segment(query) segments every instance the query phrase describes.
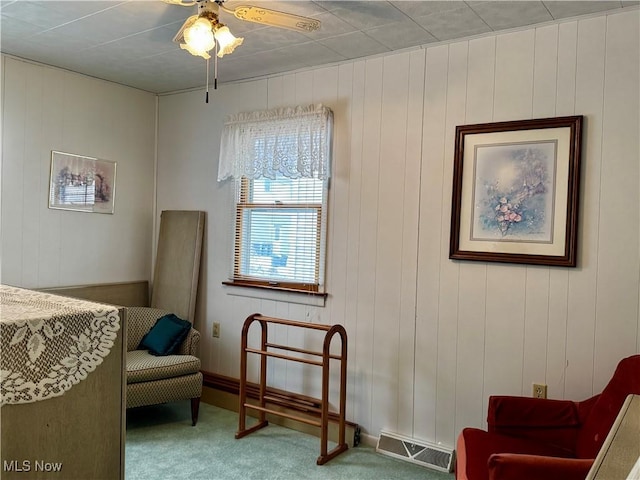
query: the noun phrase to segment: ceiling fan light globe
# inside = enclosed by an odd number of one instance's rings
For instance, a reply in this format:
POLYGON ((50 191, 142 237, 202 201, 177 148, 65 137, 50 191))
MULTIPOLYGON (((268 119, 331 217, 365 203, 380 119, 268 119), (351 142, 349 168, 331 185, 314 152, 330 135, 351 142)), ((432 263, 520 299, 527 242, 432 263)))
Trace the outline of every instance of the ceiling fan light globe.
POLYGON ((244 39, 241 37, 236 37, 232 34, 227 26, 222 26, 216 29, 215 34, 215 39, 217 40, 219 48, 218 51, 217 56, 221 58, 226 54, 230 54, 234 51, 236 47, 242 44, 244 39))
POLYGON ((186 44, 185 50, 186 49, 192 54, 198 56, 203 56, 215 46, 215 41, 211 23, 207 18, 199 18, 188 28, 184 32, 184 37, 186 44))
POLYGON ((191 48, 189 45, 185 44, 180 44, 181 49, 187 50, 190 53, 195 56, 200 56, 205 59, 210 59, 211 57, 207 51, 197 51, 191 48))

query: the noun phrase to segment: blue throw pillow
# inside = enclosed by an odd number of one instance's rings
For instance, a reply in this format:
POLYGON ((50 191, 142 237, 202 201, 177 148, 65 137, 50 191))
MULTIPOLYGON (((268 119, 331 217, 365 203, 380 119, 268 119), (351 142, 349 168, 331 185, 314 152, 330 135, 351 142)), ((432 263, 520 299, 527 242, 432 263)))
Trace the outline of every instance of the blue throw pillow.
POLYGON ((186 337, 191 328, 190 322, 183 320, 172 313, 159 318, 152 329, 142 338, 138 349, 147 349, 152 355, 163 356, 172 354, 180 345, 186 337))

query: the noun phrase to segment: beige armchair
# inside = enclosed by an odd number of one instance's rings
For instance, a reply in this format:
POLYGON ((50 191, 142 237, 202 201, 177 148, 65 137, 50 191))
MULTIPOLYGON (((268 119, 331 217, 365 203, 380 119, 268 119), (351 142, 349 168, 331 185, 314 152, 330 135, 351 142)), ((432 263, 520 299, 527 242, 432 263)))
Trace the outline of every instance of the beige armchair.
POLYGON ((127 334, 126 379, 127 384, 126 397, 127 408, 152 405, 186 399, 191 399, 191 409, 192 425, 196 425, 202 388, 203 378, 200 359, 196 356, 200 333, 192 327, 176 354, 164 356, 155 356, 144 350, 137 349, 143 337, 154 325, 159 318, 171 312, 164 310, 146 307, 128 307, 127 312, 127 334))

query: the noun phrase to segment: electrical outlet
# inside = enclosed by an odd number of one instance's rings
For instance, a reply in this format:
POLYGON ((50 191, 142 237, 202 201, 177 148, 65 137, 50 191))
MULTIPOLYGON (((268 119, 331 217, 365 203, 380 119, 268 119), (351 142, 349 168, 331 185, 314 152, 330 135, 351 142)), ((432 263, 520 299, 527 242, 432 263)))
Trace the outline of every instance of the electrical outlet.
POLYGON ((546 399, 547 397, 547 385, 545 384, 533 384, 533 397, 536 398, 541 398, 546 399))
POLYGON ((212 337, 215 338, 219 338, 220 336, 220 323, 218 322, 213 322, 212 333, 212 337))

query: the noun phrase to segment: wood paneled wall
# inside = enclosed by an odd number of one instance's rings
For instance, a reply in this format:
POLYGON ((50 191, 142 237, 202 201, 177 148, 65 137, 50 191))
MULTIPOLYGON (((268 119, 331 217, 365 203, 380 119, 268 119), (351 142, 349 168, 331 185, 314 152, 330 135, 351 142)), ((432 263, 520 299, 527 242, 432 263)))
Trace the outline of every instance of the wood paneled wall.
POLYGON ((0 277, 4 283, 31 288, 141 280, 150 279, 153 211, 155 132, 155 95, 66 71, 24 61, 2 55, 2 184, 1 223, 2 249, 0 277), (95 157, 117 162, 115 201, 115 214, 109 215, 48 209, 51 150, 95 157))
MULTIPOLYGON (((157 209, 197 209, 209 212, 197 324, 203 334, 201 354, 205 371, 238 377, 240 330, 244 317, 255 312, 286 318, 346 325, 349 337, 348 416, 372 436, 384 429, 453 446, 458 430, 467 425, 483 426, 489 394, 530 394, 532 382, 549 384, 549 397, 581 399, 601 390, 620 357, 640 351, 640 223, 639 15, 636 9, 551 25, 222 86, 206 105, 202 91, 160 97, 159 111, 157 209), (286 296, 259 299, 240 296, 221 285, 229 270, 231 185, 215 182, 220 133, 225 114, 322 101, 335 111, 334 159, 331 183, 327 272, 328 299, 324 308, 305 304, 312 299, 286 296), (585 114, 578 269, 568 269, 449 261, 448 250, 454 133, 459 124, 568 115, 585 114), (211 323, 221 322, 221 338, 211 339, 211 323)), ((150 277, 154 168, 154 99, 149 93, 2 56, 2 282, 31 288, 135 280, 150 277), (54 149, 118 161, 116 214, 112 216, 47 209, 50 151, 54 149)), ((320 378, 315 368, 271 361, 268 375, 275 387, 318 396, 320 378)), ((316 349, 320 339, 284 327, 273 331, 277 342, 316 349)))
MULTIPOLYGON (((205 270, 196 325, 203 333, 201 352, 204 369, 236 378, 239 374, 240 328, 245 317, 254 312, 291 319, 345 325, 349 336, 348 416, 374 437, 383 429, 451 446, 463 426, 483 426, 489 394, 531 394, 532 382, 549 384, 549 397, 582 399, 600 391, 620 358, 640 351, 639 308, 640 265, 639 22, 638 9, 341 64, 220 87, 207 105, 202 91, 160 97, 158 175, 158 209, 195 209, 208 211, 205 270), (257 299, 233 295, 220 283, 227 278, 231 256, 230 217, 231 184, 216 182, 219 139, 225 114, 313 102, 323 102, 335 111, 333 175, 331 180, 327 275, 328 300, 324 308, 296 303, 288 299, 257 299), (461 124, 570 115, 585 114, 578 267, 574 269, 450 261, 448 255, 453 156, 455 127, 461 124), (221 322, 221 338, 211 339, 211 323, 221 322)), ((317 396, 321 379, 314 368, 275 361, 268 367, 273 386, 317 396)), ((275 341, 315 349, 318 340, 283 327, 274 331, 275 341)))

